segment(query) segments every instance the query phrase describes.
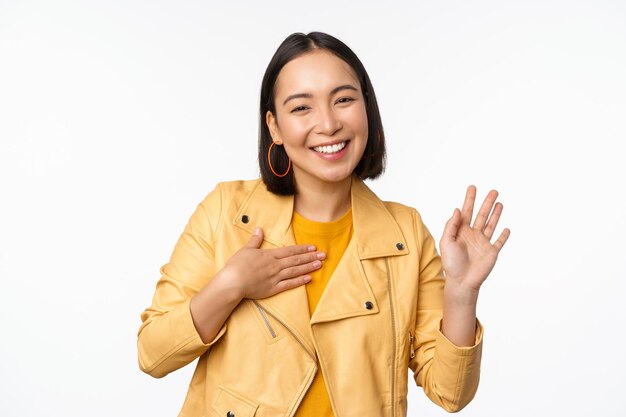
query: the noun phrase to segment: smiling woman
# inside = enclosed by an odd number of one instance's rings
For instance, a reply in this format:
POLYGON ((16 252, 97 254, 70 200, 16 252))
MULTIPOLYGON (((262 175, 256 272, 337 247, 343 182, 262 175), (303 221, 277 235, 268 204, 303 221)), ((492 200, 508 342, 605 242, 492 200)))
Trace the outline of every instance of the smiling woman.
POLYGON ((144 372, 159 378, 199 358, 180 416, 406 416, 407 368, 413 370, 415 381, 432 401, 449 411, 458 411, 472 399, 478 386, 482 345, 482 327, 476 318, 478 290, 491 271, 510 232, 506 229, 491 243, 502 209, 495 190, 489 193, 472 222, 476 188, 470 185, 461 210, 455 209, 441 240, 442 258, 437 252, 434 241, 416 210, 398 203, 381 201, 362 181, 382 174, 385 157, 385 139, 374 91, 364 66, 346 45, 330 35, 317 32, 290 35, 277 50, 266 71, 261 89, 259 151, 261 179, 221 183, 200 202, 185 228, 168 263, 163 265, 152 305, 143 312, 138 337, 139 366, 144 372))

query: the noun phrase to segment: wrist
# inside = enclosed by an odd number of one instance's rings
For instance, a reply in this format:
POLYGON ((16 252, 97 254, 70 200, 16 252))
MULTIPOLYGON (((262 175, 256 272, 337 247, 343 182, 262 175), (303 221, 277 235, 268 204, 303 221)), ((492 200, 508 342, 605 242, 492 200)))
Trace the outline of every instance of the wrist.
POLYGON ((245 288, 239 284, 238 280, 227 271, 228 270, 223 269, 214 276, 212 283, 216 289, 224 298, 228 302, 234 303, 238 304, 241 300, 245 298, 245 288))
POLYGON ((479 289, 465 286, 462 284, 458 284, 448 281, 446 281, 444 288, 444 299, 447 304, 462 306, 475 306, 477 303, 479 293, 479 289))

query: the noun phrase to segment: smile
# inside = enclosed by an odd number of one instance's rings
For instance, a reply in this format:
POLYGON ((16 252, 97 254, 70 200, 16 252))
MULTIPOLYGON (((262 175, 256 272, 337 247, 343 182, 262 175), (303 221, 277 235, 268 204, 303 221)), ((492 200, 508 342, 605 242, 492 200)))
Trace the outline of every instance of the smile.
POLYGON ((313 147, 312 149, 317 152, 319 153, 328 154, 333 154, 338 152, 345 148, 345 145, 346 147, 348 141, 343 142, 331 145, 313 147))

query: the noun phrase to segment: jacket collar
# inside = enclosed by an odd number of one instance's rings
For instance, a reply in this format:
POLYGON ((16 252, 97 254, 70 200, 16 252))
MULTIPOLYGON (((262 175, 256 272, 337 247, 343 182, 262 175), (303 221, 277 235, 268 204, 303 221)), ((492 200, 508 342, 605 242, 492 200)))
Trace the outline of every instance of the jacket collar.
MULTIPOLYGON (((398 225, 384 204, 369 188, 362 180, 353 175, 351 187, 351 198, 354 233, 358 255, 361 260, 387 256, 403 255, 408 253, 407 245, 398 225)), ((244 201, 240 209, 232 220, 234 224, 251 234, 257 225, 263 229, 265 240, 275 246, 282 246, 295 244, 291 224, 294 202, 294 196, 279 196, 268 191, 262 180, 258 179, 252 190, 244 201), (247 224, 242 220, 247 218, 247 224)))

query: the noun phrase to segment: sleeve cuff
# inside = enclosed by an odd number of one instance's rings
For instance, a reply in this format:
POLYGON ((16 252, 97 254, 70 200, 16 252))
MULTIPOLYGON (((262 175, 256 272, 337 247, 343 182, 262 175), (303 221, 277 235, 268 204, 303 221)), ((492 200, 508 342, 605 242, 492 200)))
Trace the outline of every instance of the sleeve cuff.
POLYGON ((144 328, 138 339, 138 352, 140 368, 145 372, 155 377, 161 377, 189 363, 204 353, 223 336, 226 331, 226 323, 209 343, 204 343, 196 329, 189 308, 190 300, 187 300, 144 328))

